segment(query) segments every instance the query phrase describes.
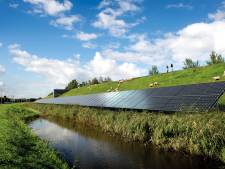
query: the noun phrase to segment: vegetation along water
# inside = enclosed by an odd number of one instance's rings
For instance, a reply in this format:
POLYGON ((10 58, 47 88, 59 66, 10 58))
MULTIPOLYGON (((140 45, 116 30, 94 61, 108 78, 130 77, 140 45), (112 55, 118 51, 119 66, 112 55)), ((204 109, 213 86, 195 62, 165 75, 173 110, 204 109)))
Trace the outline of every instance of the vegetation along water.
POLYGON ((187 113, 183 112, 171 114, 143 112, 114 111, 102 109, 97 109, 75 106, 32 104, 25 105, 25 106, 27 106, 42 113, 42 116, 47 117, 57 117, 66 120, 72 120, 74 124, 81 124, 85 126, 90 126, 93 128, 100 128, 102 131, 110 133, 112 135, 118 135, 125 140, 130 141, 137 141, 146 144, 153 144, 165 150, 174 150, 197 155, 202 155, 206 157, 225 162, 225 113, 216 111, 215 112, 201 113, 187 113))

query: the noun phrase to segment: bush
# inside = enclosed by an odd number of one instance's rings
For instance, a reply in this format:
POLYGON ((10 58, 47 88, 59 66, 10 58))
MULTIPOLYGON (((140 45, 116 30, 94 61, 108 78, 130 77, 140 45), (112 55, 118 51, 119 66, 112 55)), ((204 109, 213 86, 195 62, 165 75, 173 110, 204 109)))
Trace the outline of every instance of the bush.
POLYGON ((184 62, 184 67, 182 68, 186 69, 191 68, 195 68, 200 66, 198 61, 194 62, 192 59, 188 58, 186 58, 184 62))
POLYGON ((211 51, 213 52, 210 54, 210 60, 206 63, 209 65, 221 63, 224 63, 224 58, 220 55, 218 55, 215 51, 211 51))
POLYGON ((158 69, 156 65, 153 65, 151 69, 149 71, 149 75, 154 75, 159 74, 159 73, 158 69))
POLYGON ((70 82, 69 83, 66 87, 65 89, 68 90, 70 90, 78 87, 78 83, 75 79, 70 82))

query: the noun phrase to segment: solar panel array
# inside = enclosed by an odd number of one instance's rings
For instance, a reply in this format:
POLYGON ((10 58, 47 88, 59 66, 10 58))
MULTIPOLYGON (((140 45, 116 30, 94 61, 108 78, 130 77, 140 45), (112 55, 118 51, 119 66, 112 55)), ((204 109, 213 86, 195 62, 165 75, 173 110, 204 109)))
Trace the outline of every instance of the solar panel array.
POLYGON ((149 110, 156 111, 188 111, 192 112, 201 111, 207 111, 213 107, 218 100, 220 96, 224 93, 225 87, 225 82, 217 82, 215 83, 206 83, 189 85, 185 85, 169 87, 154 88, 141 90, 131 90, 127 91, 113 92, 94 94, 80 96, 62 97, 57 98, 43 99, 36 101, 37 103, 58 104, 69 104, 85 106, 94 107, 116 108, 131 109, 149 110))

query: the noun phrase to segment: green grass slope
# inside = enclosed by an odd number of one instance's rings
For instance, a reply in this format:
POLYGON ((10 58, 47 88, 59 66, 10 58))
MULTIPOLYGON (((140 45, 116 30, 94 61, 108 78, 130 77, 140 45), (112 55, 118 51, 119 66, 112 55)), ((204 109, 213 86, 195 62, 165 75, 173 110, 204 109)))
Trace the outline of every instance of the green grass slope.
MULTIPOLYGON (((216 76, 220 76, 221 77, 220 81, 224 81, 225 80, 225 76, 223 76, 223 74, 225 70, 225 64, 223 63, 221 64, 217 64, 210 66, 201 67, 193 69, 188 69, 166 73, 162 73, 158 75, 141 77, 132 80, 126 81, 120 85, 119 90, 120 91, 126 90, 141 89, 149 88, 149 84, 151 83, 158 82, 159 86, 157 87, 173 86, 187 84, 194 84, 199 83, 214 82, 213 78, 212 77, 216 76)), ((117 88, 118 83, 116 82, 108 82, 110 83, 106 83, 95 85, 87 86, 79 88, 73 89, 63 94, 62 96, 70 96, 81 95, 97 93, 106 92, 112 87, 113 89, 117 88)))
POLYGON ((67 164, 59 158, 58 154, 53 149, 49 147, 47 143, 41 140, 36 136, 32 132, 30 128, 26 124, 26 122, 38 116, 38 113, 24 108, 20 105, 9 104, 11 105, 0 105, 0 168, 3 169, 63 169, 68 169, 67 164))

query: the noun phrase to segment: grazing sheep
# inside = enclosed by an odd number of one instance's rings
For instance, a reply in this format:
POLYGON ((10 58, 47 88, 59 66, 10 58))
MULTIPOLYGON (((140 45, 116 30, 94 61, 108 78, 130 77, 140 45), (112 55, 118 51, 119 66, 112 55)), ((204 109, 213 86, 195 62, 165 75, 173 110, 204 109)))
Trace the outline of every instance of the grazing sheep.
POLYGON ((154 82, 154 86, 158 86, 159 85, 158 82, 154 82))
POLYGON ((216 76, 212 78, 215 80, 220 80, 220 76, 216 76))
POLYGON ((153 87, 154 85, 155 84, 151 83, 150 82, 149 87, 153 87))

